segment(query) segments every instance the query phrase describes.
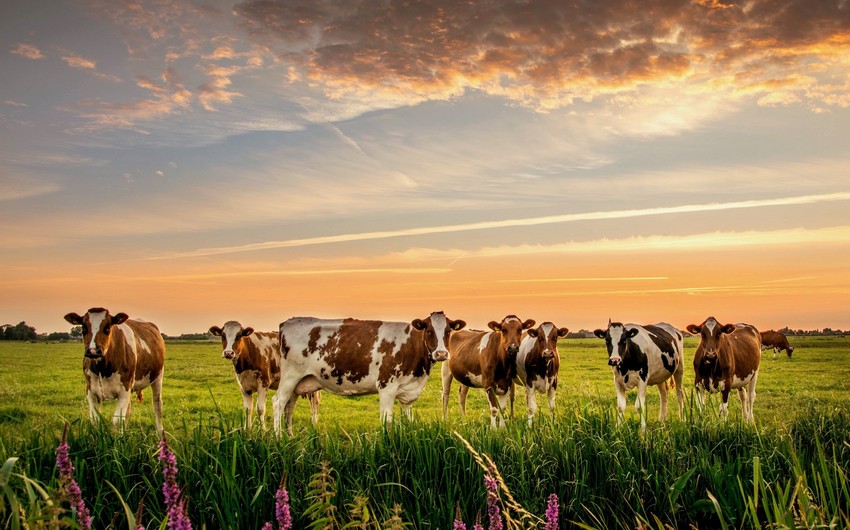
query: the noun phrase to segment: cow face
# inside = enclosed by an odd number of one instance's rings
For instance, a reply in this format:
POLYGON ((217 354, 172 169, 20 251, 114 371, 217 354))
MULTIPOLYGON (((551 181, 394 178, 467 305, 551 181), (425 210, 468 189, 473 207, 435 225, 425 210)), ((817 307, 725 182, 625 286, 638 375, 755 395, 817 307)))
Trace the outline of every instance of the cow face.
POLYGON ((243 328, 239 322, 233 321, 229 321, 224 324, 223 329, 213 325, 208 331, 214 336, 221 337, 223 349, 222 357, 228 359, 233 359, 236 355, 235 350, 242 338, 251 335, 254 331, 252 327, 243 328))
POLYGON ((99 359, 107 354, 111 331, 114 326, 122 324, 130 317, 125 313, 118 313, 113 316, 105 308, 90 308, 83 317, 75 313, 69 313, 63 318, 71 324, 81 326, 85 348, 84 356, 93 359, 99 359))
POLYGON ((519 318, 514 315, 509 315, 500 322, 492 321, 488 324, 488 327, 499 334, 500 340, 500 350, 506 351, 508 355, 514 356, 518 353, 523 331, 530 329, 534 326, 535 321, 531 319, 522 322, 519 318))
POLYGON ((640 331, 636 328, 625 328, 622 323, 609 323, 607 330, 597 329, 594 331, 594 335, 605 340, 608 354, 608 364, 613 367, 618 366, 628 350, 630 340, 636 336, 640 331))
POLYGON ((527 330, 528 335, 536 339, 543 357, 547 362, 553 359, 557 353, 557 342, 559 338, 566 337, 569 331, 567 328, 556 328, 554 324, 550 322, 545 322, 537 328, 532 328, 527 330))
POLYGON ((696 352, 697 356, 702 356, 702 362, 705 364, 710 364, 716 361, 719 348, 720 339, 723 334, 728 334, 734 332, 736 328, 735 324, 731 324, 721 325, 714 317, 710 317, 701 325, 696 325, 692 324, 687 326, 687 330, 694 335, 699 335, 701 339, 696 352))
POLYGON ((787 350, 786 348, 787 355, 789 358, 792 357, 792 354, 794 350, 794 347, 790 346, 788 346, 787 350))
POLYGON ((447 318, 443 312, 434 312, 426 319, 416 319, 411 322, 413 328, 423 332, 423 337, 427 350, 430 354, 431 360, 435 362, 444 361, 448 360, 449 352, 447 346, 450 333, 464 328, 466 324, 463 320, 452 320, 447 318))

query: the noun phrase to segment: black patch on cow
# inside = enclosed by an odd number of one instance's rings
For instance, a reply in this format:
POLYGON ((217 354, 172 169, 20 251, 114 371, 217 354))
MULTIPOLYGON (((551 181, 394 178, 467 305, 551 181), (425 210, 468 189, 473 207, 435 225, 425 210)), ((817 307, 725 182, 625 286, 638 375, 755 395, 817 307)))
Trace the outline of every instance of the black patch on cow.
POLYGON ((629 375, 627 373, 624 377, 624 382, 627 383, 628 383, 629 379, 629 375))
POLYGON ((116 371, 115 367, 103 357, 95 359, 89 358, 84 358, 84 369, 88 369, 94 375, 101 378, 110 378, 116 371))
POLYGON ((639 346, 627 337, 624 351, 621 355, 621 361, 617 367, 618 372, 624 376, 629 372, 637 371, 642 380, 646 380, 648 373, 648 361, 647 357, 642 351, 639 346))
POLYGON ((240 356, 234 357, 234 368, 236 373, 240 374, 244 371, 253 369, 247 359, 240 356))
POLYGON ((661 360, 664 368, 672 374, 675 370, 676 366, 676 351, 673 342, 673 336, 665 330, 659 327, 651 325, 647 325, 643 327, 648 331, 648 335, 656 346, 661 352, 661 360))

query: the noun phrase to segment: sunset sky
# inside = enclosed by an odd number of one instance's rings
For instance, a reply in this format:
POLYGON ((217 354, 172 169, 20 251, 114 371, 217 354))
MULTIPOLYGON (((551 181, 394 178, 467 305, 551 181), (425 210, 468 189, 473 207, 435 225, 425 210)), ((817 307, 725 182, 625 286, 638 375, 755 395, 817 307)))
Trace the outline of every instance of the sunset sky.
POLYGON ((25 321, 42 332, 68 330, 62 315, 98 306, 155 322, 167 334, 198 332, 232 319, 268 331, 290 316, 348 317, 410 320, 440 310, 477 328, 510 313, 575 329, 603 327, 609 319, 647 323, 666 321, 681 328, 712 315, 722 322, 749 322, 760 328, 850 328, 850 4, 847 0, 445 1, 304 0, 231 2, 6 0, 0 9, 0 254, 0 324, 25 321))

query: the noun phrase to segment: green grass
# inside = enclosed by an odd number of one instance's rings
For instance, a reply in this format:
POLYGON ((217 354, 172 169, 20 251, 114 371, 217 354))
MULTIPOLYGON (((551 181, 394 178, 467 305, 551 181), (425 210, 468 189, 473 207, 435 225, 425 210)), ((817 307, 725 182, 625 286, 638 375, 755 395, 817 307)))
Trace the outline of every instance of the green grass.
MULTIPOLYGON (((479 451, 492 455, 515 497, 531 512, 542 515, 547 494, 556 492, 562 500, 562 518, 601 528, 635 528, 640 520, 657 527, 655 519, 675 527, 764 526, 766 522, 786 521, 795 498, 798 515, 808 509, 799 502, 811 494, 828 519, 850 503, 847 486, 850 462, 848 398, 850 394, 850 345, 845 338, 794 337, 795 357, 763 358, 755 407, 756 427, 741 424, 738 398, 730 399, 730 422, 724 425, 717 418, 718 396, 714 395, 700 418, 687 403, 685 421, 677 420, 672 397, 668 424, 657 422, 658 392, 648 391, 649 430, 640 438, 632 391, 625 426, 615 427, 613 383, 601 340, 563 340, 560 345, 562 362, 556 419, 547 420, 545 400, 540 400, 540 421, 530 430, 524 422, 524 395, 518 391, 516 417, 505 430, 491 431, 482 391, 470 392, 466 419, 459 418, 455 383, 447 425, 441 421, 439 369, 414 407, 415 422, 400 421, 390 430, 380 429, 377 397, 344 398, 323 394, 318 431, 310 425, 308 404, 303 400, 296 409, 294 438, 241 432, 241 401, 229 363, 220 357, 220 343, 168 343, 164 392, 164 425, 177 458, 194 520, 212 527, 258 528, 273 516, 273 495, 282 474, 287 473, 295 514, 303 513, 308 482, 323 460, 329 461, 337 479, 339 507, 351 502, 356 494, 366 494, 379 515, 398 501, 416 528, 449 528, 457 502, 469 523, 484 506, 483 474, 452 431, 457 430, 479 451)), ((55 484, 54 451, 65 421, 71 422, 69 441, 83 494, 104 528, 121 505, 107 481, 114 485, 132 507, 144 496, 148 521, 158 522, 163 515, 150 396, 134 408, 128 431, 120 437, 109 428, 92 428, 86 419, 81 344, 0 343, 0 462, 11 456, 21 457, 15 469, 48 485, 55 484)), ((693 341, 686 341, 685 393, 691 401, 693 341)), ((109 418, 113 407, 107 404, 103 414, 109 418)))

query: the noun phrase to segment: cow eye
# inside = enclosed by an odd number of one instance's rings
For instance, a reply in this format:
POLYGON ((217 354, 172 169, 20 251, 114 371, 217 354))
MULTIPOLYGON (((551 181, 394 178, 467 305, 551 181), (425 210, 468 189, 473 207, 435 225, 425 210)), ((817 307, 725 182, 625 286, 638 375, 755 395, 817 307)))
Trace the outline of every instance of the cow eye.
POLYGON ((81 328, 81 333, 84 335, 88 333, 88 328, 86 325, 82 325, 81 328))
POLYGON ((104 327, 103 332, 106 336, 107 335, 109 334, 111 329, 111 325, 108 325, 104 327))

